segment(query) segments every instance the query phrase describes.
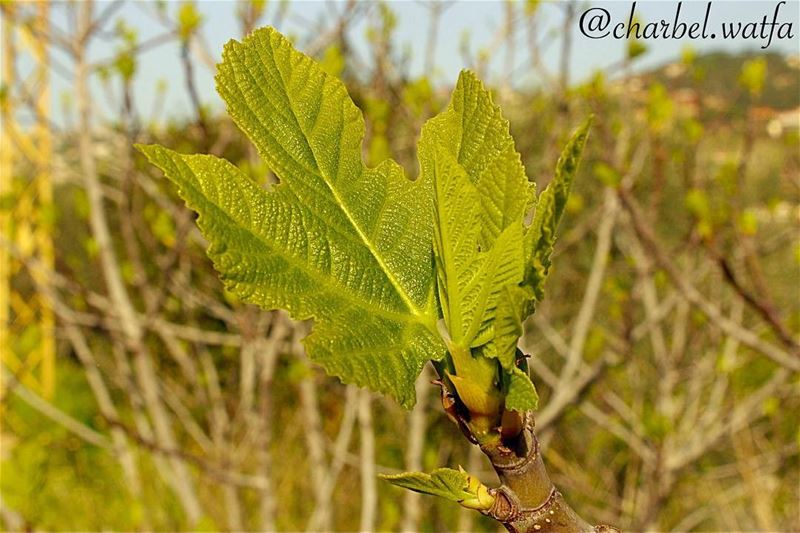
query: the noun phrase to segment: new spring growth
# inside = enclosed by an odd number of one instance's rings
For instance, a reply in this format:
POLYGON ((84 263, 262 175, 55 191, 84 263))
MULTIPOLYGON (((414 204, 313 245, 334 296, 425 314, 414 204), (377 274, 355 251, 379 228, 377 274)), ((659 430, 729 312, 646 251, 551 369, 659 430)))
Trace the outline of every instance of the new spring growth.
POLYGON ((447 468, 440 468, 433 471, 429 474, 421 472, 406 472, 394 475, 381 475, 380 477, 395 485, 417 492, 438 496, 458 503, 466 508, 481 511, 488 511, 494 505, 495 499, 489 488, 482 484, 479 479, 468 474, 460 465, 458 470, 447 468))
POLYGON ((467 491, 475 495, 474 497, 463 500, 458 503, 467 508, 482 511, 488 511, 493 505, 495 501, 495 497, 491 493, 488 487, 481 483, 479 479, 469 474, 459 465, 459 470, 467 479, 467 491))

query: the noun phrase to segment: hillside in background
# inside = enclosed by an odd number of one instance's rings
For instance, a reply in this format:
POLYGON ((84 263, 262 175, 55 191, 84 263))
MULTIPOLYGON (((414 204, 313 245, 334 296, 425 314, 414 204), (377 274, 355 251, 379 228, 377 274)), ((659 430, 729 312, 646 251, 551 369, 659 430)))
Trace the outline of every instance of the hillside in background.
POLYGON ((671 92, 685 88, 693 88, 701 92, 704 98, 711 100, 725 101, 737 115, 741 115, 745 109, 747 96, 739 81, 743 66, 746 62, 760 57, 766 61, 766 80, 760 101, 769 107, 779 111, 797 108, 800 103, 800 57, 796 56, 787 57, 776 53, 759 54, 751 53, 730 54, 725 52, 715 52, 696 56, 694 60, 694 68, 691 74, 683 62, 676 62, 664 65, 638 76, 646 82, 656 81, 662 83, 671 92))

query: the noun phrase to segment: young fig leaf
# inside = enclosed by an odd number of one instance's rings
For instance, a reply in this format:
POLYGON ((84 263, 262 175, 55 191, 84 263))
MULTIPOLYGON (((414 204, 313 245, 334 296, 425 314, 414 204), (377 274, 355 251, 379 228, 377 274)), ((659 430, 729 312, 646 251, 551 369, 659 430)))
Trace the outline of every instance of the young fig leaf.
POLYGON ((315 319, 313 331, 304 341, 310 357, 340 379, 391 395, 407 408, 414 404, 414 382, 426 360, 442 358, 445 349, 436 329, 437 314, 432 259, 432 195, 425 182, 408 180, 397 163, 388 160, 372 169, 362 163, 361 148, 365 130, 364 119, 340 81, 324 72, 315 61, 294 49, 288 40, 272 28, 262 28, 240 42, 232 40, 225 47, 216 80, 229 114, 255 145, 266 163, 281 180, 268 192, 227 161, 210 156, 179 154, 158 146, 143 146, 139 149, 173 181, 187 204, 199 214, 198 225, 210 243, 208 252, 228 289, 244 300, 269 309, 286 308, 296 320, 315 319))
POLYGON ((441 497, 459 503, 465 507, 476 510, 489 510, 494 503, 495 498, 491 494, 488 488, 475 477, 470 475, 462 469, 456 470, 448 468, 439 468, 429 474, 421 472, 406 472, 394 475, 381 475, 380 477, 393 484, 413 491, 441 497))
POLYGON ((554 178, 540 195, 537 201, 533 221, 525 236, 525 254, 527 263, 525 277, 525 283, 534 293, 536 300, 542 300, 544 285, 551 264, 550 259, 556 238, 556 230, 561 219, 588 135, 592 120, 590 116, 574 133, 563 150, 557 164, 554 178))
POLYGON ((514 141, 510 134, 508 122, 502 115, 499 107, 493 102, 491 94, 473 72, 464 69, 460 74, 447 109, 426 123, 423 129, 419 145, 419 156, 423 176, 431 175, 437 148, 447 150, 463 170, 471 183, 475 186, 480 207, 479 242, 483 250, 487 250, 507 227, 522 221, 532 201, 533 184, 526 177, 519 153, 515 149, 514 141))
POLYGON ((519 368, 515 367, 510 376, 508 391, 506 395, 506 401, 505 406, 507 410, 522 412, 529 410, 534 410, 538 408, 538 394, 527 373, 519 368))

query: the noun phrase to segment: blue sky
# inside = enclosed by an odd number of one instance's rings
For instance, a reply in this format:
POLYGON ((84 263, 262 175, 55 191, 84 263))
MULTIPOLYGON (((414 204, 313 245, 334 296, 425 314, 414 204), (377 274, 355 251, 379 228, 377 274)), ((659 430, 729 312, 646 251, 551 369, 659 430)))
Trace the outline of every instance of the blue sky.
MULTIPOLYGON (((460 49, 463 35, 468 32, 472 52, 490 47, 493 57, 489 71, 493 81, 501 81, 505 63, 505 47, 491 48, 493 40, 504 22, 505 2, 499 1, 458 1, 449 6, 442 16, 435 58, 436 69, 430 74, 436 82, 445 83, 456 78, 458 71, 465 66, 460 49)), ((163 111, 169 116, 179 116, 189 112, 189 104, 185 92, 178 44, 173 42, 150 50, 141 55, 134 93, 140 109, 146 116, 157 96, 154 89, 159 79, 168 82, 163 111)), ((626 41, 611 39, 589 39, 578 32, 578 19, 586 9, 603 8, 610 14, 613 23, 627 21, 632 1, 579 1, 576 20, 572 25, 574 41, 571 59, 571 78, 576 81, 618 62, 624 55, 626 41)), ((429 10, 424 3, 416 0, 387 2, 397 16, 396 45, 398 50, 408 50, 411 56, 410 71, 412 75, 422 74, 427 40, 429 10)), ((763 43, 761 39, 723 40, 719 38, 712 40, 666 40, 648 41, 649 52, 638 64, 641 69, 667 62, 677 57, 685 46, 690 45, 698 51, 724 50, 733 52, 745 50, 759 51, 763 43)), ((217 59, 227 39, 241 37, 236 14, 236 1, 201 1, 196 3, 205 20, 203 28, 210 53, 217 59)), ((717 1, 712 4, 710 23, 713 29, 723 22, 760 22, 765 15, 771 21, 778 1, 717 1)), ((316 22, 331 20, 331 2, 297 0, 290 3, 289 15, 280 29, 300 37, 300 49, 316 22)), ((544 46, 542 54, 545 64, 554 70, 559 60, 559 29, 562 23, 563 6, 555 2, 545 2, 540 12, 544 46)), ((123 19, 137 31, 141 40, 163 33, 164 29, 153 16, 154 4, 141 0, 127 1, 112 20, 123 19)), ((779 21, 792 22, 794 38, 790 40, 774 40, 768 50, 786 54, 800 54, 800 0, 791 0, 780 7, 779 21)), ((677 1, 641 0, 637 2, 637 12, 644 22, 674 19, 677 1)), ((515 80, 521 84, 535 84, 537 80, 528 66, 528 40, 524 28, 519 26, 515 56, 515 80)), ((213 71, 197 62, 196 79, 202 101, 216 109, 221 103, 213 90, 213 71)), ((365 36, 368 19, 362 17, 350 30, 350 39, 361 57, 368 57, 369 45, 365 36)), ((688 23, 703 20, 707 1, 683 1, 680 19, 688 23)), ((90 49, 90 57, 95 61, 113 57, 116 44, 98 39, 90 49)), ((58 102, 61 94, 71 91, 69 82, 55 74, 53 80, 53 96, 58 102)), ((55 6, 52 15, 52 24, 66 29, 68 23, 63 6, 55 6)), ((107 109, 109 104, 96 84, 98 105, 107 109)), ((265 22, 269 22, 278 1, 271 0, 265 22)), ((176 13, 181 2, 166 3, 168 13, 176 13)), ((54 51, 54 58, 70 67, 65 56, 54 51)), ((99 1, 96 11, 101 11, 105 4, 99 1)), ((332 9, 342 9, 341 2, 332 9)))

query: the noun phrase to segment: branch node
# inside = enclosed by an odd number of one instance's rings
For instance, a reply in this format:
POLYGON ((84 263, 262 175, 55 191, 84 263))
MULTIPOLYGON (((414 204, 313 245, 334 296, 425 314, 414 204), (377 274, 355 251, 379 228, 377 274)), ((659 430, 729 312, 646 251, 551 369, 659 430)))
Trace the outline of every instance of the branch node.
POLYGON ((515 493, 503 485, 495 489, 490 489, 490 493, 495 499, 494 503, 491 508, 483 513, 502 523, 510 523, 516 521, 519 517, 521 513, 521 505, 515 493))
POLYGON ((619 529, 613 526, 608 525, 604 524, 601 524, 594 526, 593 533, 621 533, 619 529))

